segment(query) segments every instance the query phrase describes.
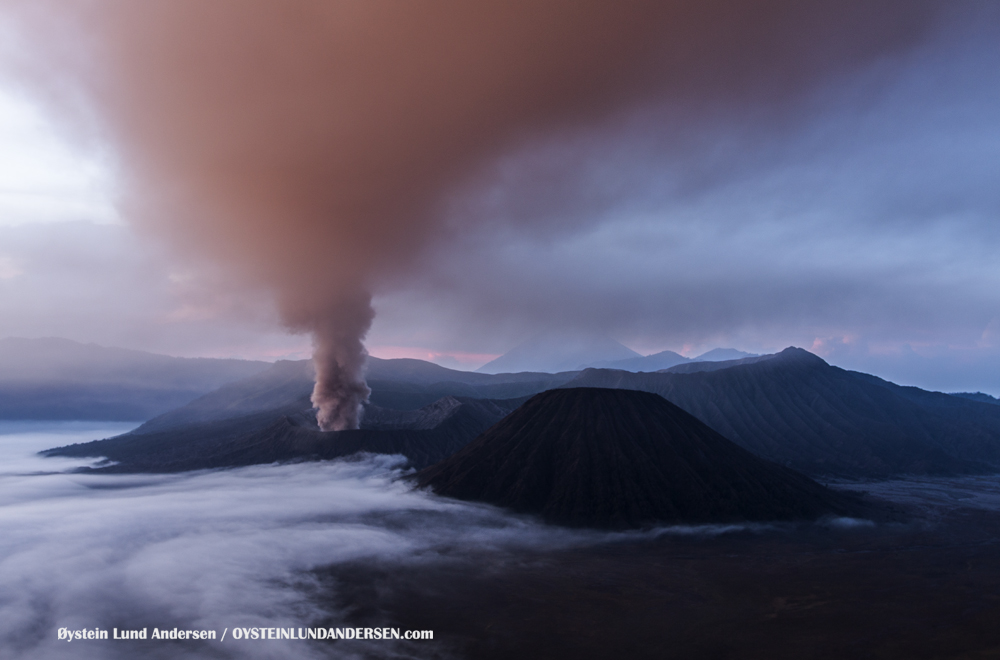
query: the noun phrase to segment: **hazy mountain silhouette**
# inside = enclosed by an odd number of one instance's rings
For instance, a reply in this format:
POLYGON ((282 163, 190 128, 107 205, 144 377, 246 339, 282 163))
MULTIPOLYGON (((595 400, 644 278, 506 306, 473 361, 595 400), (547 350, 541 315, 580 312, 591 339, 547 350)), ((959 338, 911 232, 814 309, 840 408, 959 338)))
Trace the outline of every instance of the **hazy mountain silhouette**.
POLYGON ((1000 407, 952 396, 896 385, 875 377, 834 367, 803 349, 789 348, 776 355, 745 359, 731 364, 715 363, 717 370, 688 373, 671 373, 692 364, 649 375, 607 370, 584 370, 565 387, 610 387, 659 393, 728 438, 757 455, 808 473, 854 477, 878 477, 908 473, 941 474, 990 471, 1000 467, 1000 407))
POLYGON ((729 360, 711 361, 693 361, 677 365, 660 371, 672 373, 690 373, 710 371, 716 371, 729 368, 734 366, 754 363, 772 359, 774 354, 747 357, 729 360))
POLYGON ((691 359, 694 361, 725 361, 756 357, 759 355, 750 353, 731 348, 715 348, 691 359))
POLYGON ((180 358, 146 352, 104 347, 56 338, 28 339, 0 338, 0 419, 141 421, 180 406, 226 383, 251 376, 268 368, 269 363, 232 359, 180 358))
POLYGON ((654 354, 621 360, 606 360, 589 363, 584 367, 617 369, 635 372, 646 372, 657 371, 689 362, 688 358, 672 351, 667 350, 654 354))
POLYGON ((492 374, 539 371, 554 373, 578 370, 584 365, 602 361, 616 361, 644 357, 605 335, 579 334, 569 334, 538 337, 519 345, 478 369, 479 373, 492 374))
POLYGON ((857 499, 831 490, 794 471, 758 458, 658 395, 636 391, 584 388, 554 390, 537 395, 456 454, 417 475, 419 484, 446 496, 492 503, 518 511, 539 514, 547 521, 566 525, 623 528, 662 523, 691 523, 757 520, 811 519, 827 514, 848 514, 859 510, 857 499))
POLYGON ((620 369, 624 371, 660 371, 677 367, 688 368, 692 370, 701 370, 693 365, 697 363, 731 361, 759 357, 754 353, 747 353, 731 348, 715 348, 694 358, 688 358, 672 351, 663 351, 640 357, 634 357, 621 360, 600 360, 583 364, 580 368, 607 369, 620 369))

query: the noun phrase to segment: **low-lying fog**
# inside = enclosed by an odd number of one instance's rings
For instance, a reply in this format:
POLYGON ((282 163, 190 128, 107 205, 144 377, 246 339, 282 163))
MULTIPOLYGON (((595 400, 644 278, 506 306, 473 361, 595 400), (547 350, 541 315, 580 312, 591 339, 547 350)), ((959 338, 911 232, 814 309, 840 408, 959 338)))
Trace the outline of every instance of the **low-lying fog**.
MULTIPOLYGON (((123 433, 129 425, 5 423, 0 432, 0 658, 134 658, 137 650, 134 641, 59 641, 59 627, 118 629, 230 629, 226 641, 144 643, 141 656, 157 658, 306 658, 375 653, 382 657, 438 655, 446 649, 439 642, 369 642, 233 641, 233 627, 350 626, 345 615, 328 609, 331 598, 316 598, 320 586, 311 569, 360 560, 389 562, 419 570, 426 562, 459 561, 471 551, 549 549, 660 534, 724 533, 740 526, 675 527, 642 534, 611 534, 555 529, 484 506, 456 502, 412 490, 400 477, 400 458, 374 455, 359 460, 262 466, 171 475, 98 475, 67 472, 88 461, 40 458, 33 453, 43 448, 123 433)), ((977 504, 1000 508, 1000 490, 994 480, 923 480, 921 488, 936 497, 966 497, 977 504)), ((889 496, 909 497, 908 481, 863 486, 889 496)), ((835 527, 854 528, 850 521, 839 521, 835 527)))
MULTIPOLYGON (((456 558, 469 549, 555 547, 594 540, 600 535, 547 528, 488 507, 458 503, 413 490, 398 478, 399 457, 375 456, 361 460, 269 466, 169 475, 98 475, 61 472, 88 461, 40 458, 32 454, 43 448, 122 433, 128 426, 71 424, 34 426, 22 424, 4 427, 0 436, 0 530, 0 658, 100 658, 135 657, 135 642, 58 641, 57 628, 138 628, 223 629, 237 627, 306 627, 324 618, 337 626, 338 616, 309 600, 316 587, 309 569, 359 559, 419 564, 456 558)), ((183 642, 147 644, 143 657, 321 657, 324 647, 301 641, 238 642, 229 635, 226 642, 183 642)), ((336 643, 338 658, 362 650, 362 642, 336 643)), ((369 641, 389 657, 395 653, 393 643, 369 641)))
POLYGON ((836 487, 864 491, 873 496, 916 507, 926 515, 958 507, 1000 511, 1000 474, 983 475, 945 478, 941 477, 914 477, 873 482, 852 483, 848 482, 830 484, 836 487))

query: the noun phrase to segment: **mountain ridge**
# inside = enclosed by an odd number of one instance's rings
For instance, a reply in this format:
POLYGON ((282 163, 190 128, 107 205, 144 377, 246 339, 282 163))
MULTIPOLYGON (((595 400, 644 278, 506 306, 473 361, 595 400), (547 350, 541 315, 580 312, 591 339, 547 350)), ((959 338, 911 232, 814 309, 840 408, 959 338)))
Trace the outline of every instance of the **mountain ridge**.
POLYGON ((697 417, 718 432, 757 455, 810 474, 855 478, 878 478, 900 474, 986 473, 1000 467, 1000 408, 943 394, 899 386, 870 375, 843 370, 800 348, 791 347, 772 356, 712 371, 642 374, 605 370, 584 370, 563 387, 612 387, 657 393, 697 417))

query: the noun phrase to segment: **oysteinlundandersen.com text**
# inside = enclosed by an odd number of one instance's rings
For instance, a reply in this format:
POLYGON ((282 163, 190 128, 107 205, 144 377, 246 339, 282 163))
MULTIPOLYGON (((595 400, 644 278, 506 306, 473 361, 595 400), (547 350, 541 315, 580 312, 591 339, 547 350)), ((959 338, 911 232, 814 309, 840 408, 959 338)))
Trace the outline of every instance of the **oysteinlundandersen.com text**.
MULTIPOLYGON (((380 628, 357 627, 353 628, 292 628, 256 627, 244 628, 238 627, 232 629, 231 638, 237 640, 392 640, 433 640, 433 631, 402 631, 397 628, 384 627, 380 628)), ((226 628, 220 637, 215 630, 199 630, 159 629, 154 627, 151 632, 146 628, 131 630, 120 630, 114 627, 109 634, 109 630, 96 628, 72 630, 64 627, 57 630, 57 638, 68 642, 98 640, 215 640, 224 641, 230 629, 226 628)))

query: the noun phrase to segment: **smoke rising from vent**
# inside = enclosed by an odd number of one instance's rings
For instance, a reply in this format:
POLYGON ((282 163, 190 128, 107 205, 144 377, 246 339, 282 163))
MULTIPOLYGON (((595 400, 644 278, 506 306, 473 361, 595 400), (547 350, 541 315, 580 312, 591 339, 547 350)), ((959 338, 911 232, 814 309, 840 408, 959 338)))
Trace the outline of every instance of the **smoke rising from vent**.
POLYGON ((371 392, 364 380, 365 359, 367 355, 362 340, 370 325, 374 316, 369 296, 361 295, 355 300, 332 305, 326 318, 309 318, 308 327, 314 332, 316 383, 311 400, 317 411, 317 422, 322 430, 358 429, 363 404, 367 401, 371 392))
MULTIPOLYGON (((425 248, 441 237, 483 221, 474 209, 458 218, 445 212, 457 191, 484 180, 496 158, 560 131, 592 125, 636 104, 669 102, 701 109, 777 103, 821 78, 905 46, 922 35, 931 14, 923 5, 862 2, 621 2, 581 3, 569 1, 481 3, 443 1, 414 3, 200 0, 99 1, 73 4, 14 1, 5 4, 22 37, 11 65, 75 131, 111 143, 117 152, 123 185, 123 209, 132 222, 184 252, 226 267, 235 280, 273 295, 289 328, 313 333, 317 378, 314 400, 323 429, 353 428, 368 391, 363 379, 364 338, 373 318, 370 296, 403 282, 425 248)), ((510 222, 534 224, 531 216, 510 222)))

